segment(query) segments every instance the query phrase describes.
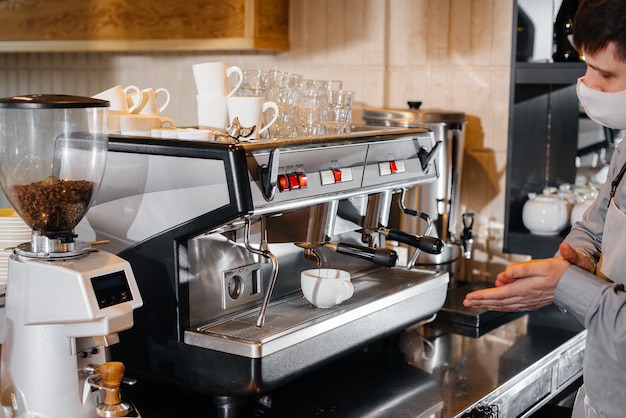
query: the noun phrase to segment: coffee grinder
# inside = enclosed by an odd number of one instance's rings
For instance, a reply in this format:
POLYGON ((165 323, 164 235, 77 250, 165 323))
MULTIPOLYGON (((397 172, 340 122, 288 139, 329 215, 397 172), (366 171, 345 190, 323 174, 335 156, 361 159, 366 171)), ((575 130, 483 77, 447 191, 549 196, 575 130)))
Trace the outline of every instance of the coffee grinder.
POLYGON ((105 168, 108 141, 107 122, 109 102, 90 98, 61 95, 30 95, 0 99, 0 184, 7 198, 20 216, 32 229, 31 241, 17 246, 9 260, 5 310, 4 338, 0 373, 2 417, 140 417, 132 403, 121 400, 119 387, 123 380, 123 363, 108 361, 108 346, 119 341, 117 333, 133 326, 133 310, 143 305, 132 270, 128 262, 112 254, 92 248, 91 244, 76 240, 74 228, 87 212, 99 188, 105 168))

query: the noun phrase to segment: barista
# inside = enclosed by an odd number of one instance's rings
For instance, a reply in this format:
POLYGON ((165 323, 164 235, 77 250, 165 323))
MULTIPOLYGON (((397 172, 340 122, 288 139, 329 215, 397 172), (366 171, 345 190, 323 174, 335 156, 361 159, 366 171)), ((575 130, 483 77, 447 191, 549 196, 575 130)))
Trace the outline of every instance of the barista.
MULTIPOLYGON (((597 200, 585 213, 581 222, 575 224, 559 248, 559 253, 553 258, 512 264, 496 277, 495 288, 468 293, 464 302, 465 306, 501 311, 522 311, 536 309, 554 303, 562 309, 571 312, 588 330, 583 371, 584 384, 578 392, 572 417, 624 417, 626 408, 626 294, 624 287, 626 280, 626 178, 622 179, 626 170, 626 141, 622 141, 617 147, 610 163, 607 181, 602 187, 597 200)), ((578 96, 588 116, 600 124, 617 129, 626 129, 626 0, 581 0, 574 22, 574 42, 586 58, 587 70, 577 85, 578 96)))

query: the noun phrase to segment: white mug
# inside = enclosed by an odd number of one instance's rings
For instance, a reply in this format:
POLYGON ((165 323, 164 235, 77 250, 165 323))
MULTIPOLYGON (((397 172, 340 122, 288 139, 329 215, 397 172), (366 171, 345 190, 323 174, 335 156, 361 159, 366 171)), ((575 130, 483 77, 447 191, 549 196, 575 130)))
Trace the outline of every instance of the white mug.
POLYGON ((245 128, 256 127, 248 139, 257 139, 275 123, 279 115, 279 107, 275 102, 267 101, 262 97, 228 97, 227 101, 228 105, 228 126, 232 125, 234 119, 238 118, 240 125, 245 128), (265 112, 271 108, 274 112, 270 121, 264 125, 263 122, 265 112))
POLYGON ((227 62, 208 62, 206 63, 194 64, 192 67, 198 95, 208 97, 231 96, 240 88, 243 78, 243 73, 240 67, 234 66, 229 66, 227 62), (233 73, 237 74, 238 79, 231 91, 228 91, 228 79, 233 73))
POLYGON ((161 117, 157 115, 147 115, 127 114, 120 116, 120 131, 122 135, 143 136, 151 136, 152 129, 162 128, 167 125, 172 128, 176 128, 172 119, 168 117, 161 117))
POLYGON ((160 115, 170 103, 171 96, 169 91, 165 88, 149 88, 141 90, 140 96, 133 94, 127 95, 127 99, 129 103, 129 106, 135 106, 133 113, 152 115, 160 115), (159 106, 157 105, 159 93, 164 97, 164 102, 159 106))
POLYGON ((228 124, 228 114, 227 99, 225 96, 219 97, 196 95, 197 105, 198 126, 201 128, 217 130, 224 132, 228 124))
POLYGON ((125 113, 130 113, 136 110, 136 105, 129 107, 127 99, 128 95, 140 97, 141 93, 140 89, 137 86, 131 85, 124 87, 121 85, 117 85, 99 93, 91 97, 98 99, 110 101, 109 111, 117 111, 125 113))
POLYGON ((335 306, 352 297, 354 292, 354 288, 350 279, 350 273, 344 270, 332 269, 324 269, 316 269, 306 270, 301 273, 301 288, 304 295, 307 300, 314 305, 320 308, 330 308, 335 306))

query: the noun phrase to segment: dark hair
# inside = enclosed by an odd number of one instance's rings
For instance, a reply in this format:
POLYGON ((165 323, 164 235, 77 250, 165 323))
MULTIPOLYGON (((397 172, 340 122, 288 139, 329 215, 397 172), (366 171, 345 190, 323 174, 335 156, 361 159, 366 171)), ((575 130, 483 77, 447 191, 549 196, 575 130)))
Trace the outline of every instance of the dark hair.
POLYGON ((573 40, 578 49, 583 53, 596 53, 604 49, 610 41, 614 41, 616 45, 616 49, 619 59, 626 61, 626 0, 582 0, 579 5, 577 11, 573 24, 574 35, 573 40))

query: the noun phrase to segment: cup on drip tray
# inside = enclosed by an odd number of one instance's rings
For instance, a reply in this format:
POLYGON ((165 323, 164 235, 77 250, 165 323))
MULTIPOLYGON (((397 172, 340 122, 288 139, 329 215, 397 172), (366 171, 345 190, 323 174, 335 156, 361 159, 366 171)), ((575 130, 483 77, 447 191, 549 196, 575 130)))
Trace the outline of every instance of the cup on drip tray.
POLYGON ((354 288, 351 279, 350 273, 344 270, 325 268, 306 270, 301 273, 301 288, 305 298, 312 304, 319 308, 330 308, 338 305, 352 297, 354 292, 354 288))

